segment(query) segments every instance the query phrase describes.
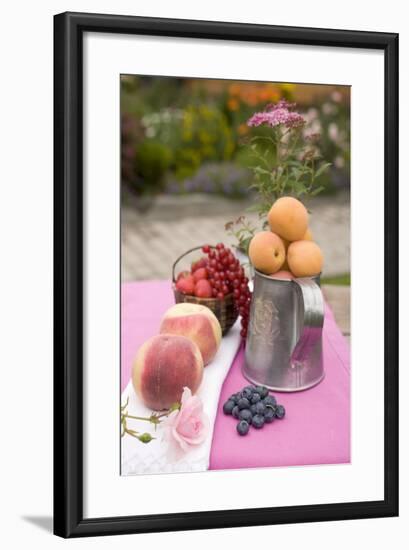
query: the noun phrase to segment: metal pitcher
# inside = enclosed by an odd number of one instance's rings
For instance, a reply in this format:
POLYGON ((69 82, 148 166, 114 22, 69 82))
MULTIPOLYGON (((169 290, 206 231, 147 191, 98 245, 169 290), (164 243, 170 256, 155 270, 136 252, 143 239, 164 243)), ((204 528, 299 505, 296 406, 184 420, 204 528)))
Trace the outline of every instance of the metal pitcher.
POLYGON ((266 386, 273 390, 289 392, 307 389, 319 383, 324 377, 322 350, 322 331, 324 319, 324 303, 320 285, 319 277, 288 280, 274 279, 255 270, 253 295, 251 301, 248 331, 243 369, 244 376, 253 383, 266 386))

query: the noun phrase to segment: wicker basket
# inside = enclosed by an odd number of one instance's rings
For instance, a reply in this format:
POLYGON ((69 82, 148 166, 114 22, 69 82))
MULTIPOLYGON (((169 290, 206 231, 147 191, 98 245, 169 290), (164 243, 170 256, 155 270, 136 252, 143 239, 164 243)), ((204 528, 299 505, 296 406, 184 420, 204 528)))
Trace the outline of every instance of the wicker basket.
POLYGON ((201 250, 201 247, 196 247, 189 250, 179 257, 174 263, 172 269, 172 275, 173 289, 176 303, 180 303, 184 302, 189 303, 193 303, 206 306, 215 314, 220 323, 223 335, 225 335, 238 318, 238 311, 232 294, 226 295, 223 299, 213 298, 201 298, 191 295, 186 295, 176 288, 176 278, 175 274, 178 263, 189 254, 196 251, 201 250))

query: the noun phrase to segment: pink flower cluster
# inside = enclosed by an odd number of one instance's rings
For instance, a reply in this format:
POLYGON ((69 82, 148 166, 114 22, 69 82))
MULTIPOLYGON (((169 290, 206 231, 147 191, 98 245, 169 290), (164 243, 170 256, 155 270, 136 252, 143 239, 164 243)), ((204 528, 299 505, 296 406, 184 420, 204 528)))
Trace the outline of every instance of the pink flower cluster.
POLYGON ((298 127, 304 125, 306 121, 301 114, 290 110, 295 107, 295 103, 290 103, 283 99, 276 104, 268 105, 265 111, 256 113, 248 120, 247 125, 256 127, 262 125, 267 125, 271 127, 277 126, 281 124, 286 126, 288 128, 298 127))

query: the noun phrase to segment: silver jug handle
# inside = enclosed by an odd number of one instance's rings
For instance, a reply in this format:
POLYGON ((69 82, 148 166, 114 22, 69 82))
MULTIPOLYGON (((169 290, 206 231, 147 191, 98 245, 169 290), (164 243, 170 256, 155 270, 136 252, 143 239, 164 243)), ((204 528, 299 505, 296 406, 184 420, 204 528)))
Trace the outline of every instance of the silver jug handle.
POLYGON ((303 314, 301 334, 297 343, 292 353, 291 360, 291 364, 295 365, 303 363, 309 356, 316 343, 321 339, 324 320, 324 302, 321 290, 318 284, 312 278, 299 278, 293 280, 301 294, 303 302, 303 314))

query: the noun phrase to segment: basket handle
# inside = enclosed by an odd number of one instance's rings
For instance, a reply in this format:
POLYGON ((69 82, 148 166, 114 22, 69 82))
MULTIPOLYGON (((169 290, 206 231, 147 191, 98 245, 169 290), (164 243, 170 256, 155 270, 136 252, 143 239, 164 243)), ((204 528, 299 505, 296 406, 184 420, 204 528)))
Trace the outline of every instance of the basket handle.
MULTIPOLYGON (((197 250, 201 250, 202 248, 202 246, 198 246, 188 250, 178 257, 173 264, 172 269, 172 281, 174 282, 176 281, 175 276, 175 269, 180 260, 181 260, 186 256, 192 252, 196 251, 197 250)), ((210 246, 210 248, 215 248, 214 246, 210 246)))

